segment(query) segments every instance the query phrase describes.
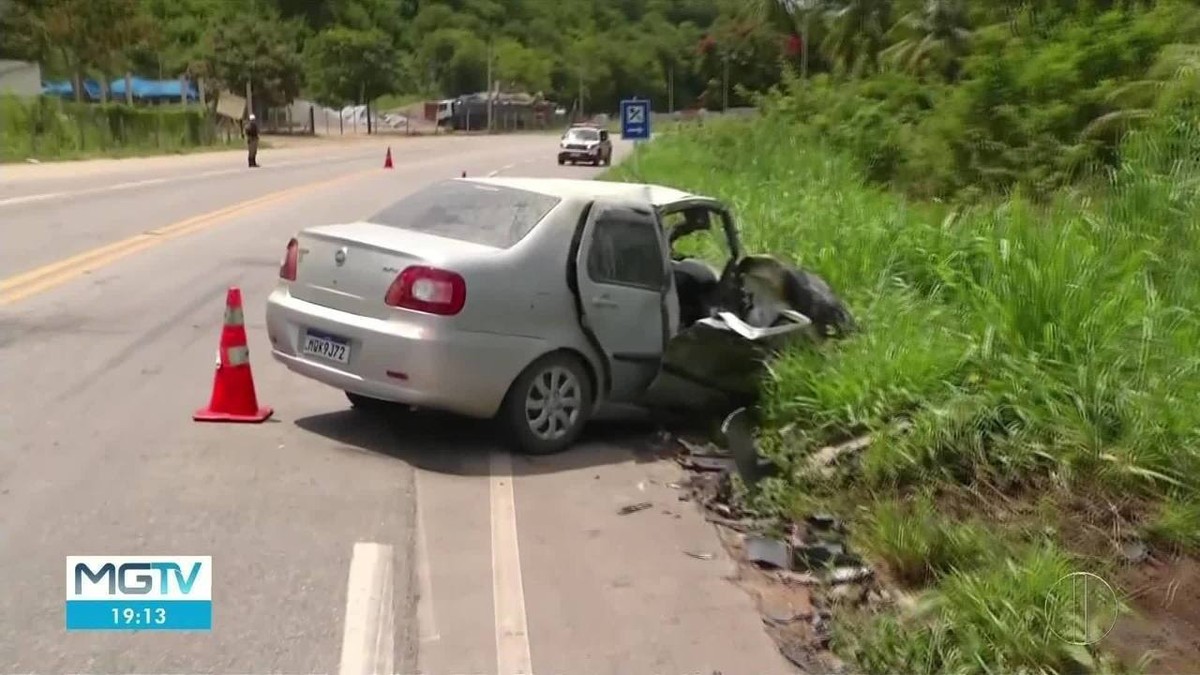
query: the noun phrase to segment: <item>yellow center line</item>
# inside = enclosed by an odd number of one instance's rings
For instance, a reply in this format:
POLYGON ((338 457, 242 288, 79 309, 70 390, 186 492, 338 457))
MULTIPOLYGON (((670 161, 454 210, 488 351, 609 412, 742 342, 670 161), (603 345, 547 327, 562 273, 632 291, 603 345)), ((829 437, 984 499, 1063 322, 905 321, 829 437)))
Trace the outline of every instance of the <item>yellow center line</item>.
POLYGON ((218 224, 233 216, 310 191, 327 187, 372 173, 378 173, 377 168, 352 173, 323 181, 288 188, 135 235, 29 271, 0 281, 0 306, 10 304, 61 285, 72 279, 110 264, 122 258, 169 241, 218 224))

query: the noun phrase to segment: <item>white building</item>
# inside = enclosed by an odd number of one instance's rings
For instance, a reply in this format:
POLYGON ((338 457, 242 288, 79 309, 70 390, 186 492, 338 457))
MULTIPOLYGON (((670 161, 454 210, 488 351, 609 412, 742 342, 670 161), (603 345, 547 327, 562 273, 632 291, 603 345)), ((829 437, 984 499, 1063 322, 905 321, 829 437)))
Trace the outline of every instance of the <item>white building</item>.
POLYGON ((0 59, 0 95, 8 94, 28 97, 39 96, 42 91, 41 69, 39 63, 0 59))

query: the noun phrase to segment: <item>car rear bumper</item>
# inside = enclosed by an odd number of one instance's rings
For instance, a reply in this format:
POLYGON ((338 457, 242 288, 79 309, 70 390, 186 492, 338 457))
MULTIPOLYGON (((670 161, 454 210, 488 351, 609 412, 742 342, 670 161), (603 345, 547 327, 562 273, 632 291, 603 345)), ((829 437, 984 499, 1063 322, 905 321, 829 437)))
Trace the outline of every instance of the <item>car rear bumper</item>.
POLYGON ((402 313, 392 320, 365 317, 317 305, 291 296, 286 287, 279 287, 267 300, 266 321, 273 357, 294 372, 327 385, 361 395, 480 418, 492 417, 498 410, 511 383, 527 364, 543 353, 543 342, 539 339, 455 330, 439 330, 403 321, 402 313), (349 344, 349 361, 345 364, 302 352, 301 345, 308 328, 342 338, 349 344))

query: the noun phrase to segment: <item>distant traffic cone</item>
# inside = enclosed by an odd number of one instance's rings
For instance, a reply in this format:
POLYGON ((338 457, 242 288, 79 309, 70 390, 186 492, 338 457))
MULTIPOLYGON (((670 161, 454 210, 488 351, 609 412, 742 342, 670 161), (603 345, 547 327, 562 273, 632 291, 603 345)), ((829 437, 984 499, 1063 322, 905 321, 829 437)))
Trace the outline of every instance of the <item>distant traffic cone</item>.
POLYGON ((391 150, 389 145, 386 154, 383 169, 393 169, 393 162, 391 150))
POLYGON ((241 290, 232 286, 227 293, 225 317, 217 358, 215 377, 210 402, 206 408, 196 411, 192 418, 196 421, 260 423, 272 416, 273 408, 258 405, 249 359, 249 354, 243 316, 241 290))

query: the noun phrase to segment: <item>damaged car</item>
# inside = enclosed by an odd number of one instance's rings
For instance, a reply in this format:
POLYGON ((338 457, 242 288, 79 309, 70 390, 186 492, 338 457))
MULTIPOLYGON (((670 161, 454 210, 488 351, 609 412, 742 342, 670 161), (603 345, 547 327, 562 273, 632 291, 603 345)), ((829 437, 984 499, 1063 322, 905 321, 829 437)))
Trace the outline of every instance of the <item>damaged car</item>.
POLYGON ((753 396, 764 355, 790 339, 812 332, 813 322, 789 299, 787 278, 769 270, 773 259, 743 254, 732 213, 718 200, 655 185, 542 178, 485 178, 442 181, 398 200, 367 221, 316 226, 301 230, 287 244, 277 287, 267 300, 267 326, 274 357, 296 373, 344 391, 354 407, 376 408, 385 401, 499 421, 519 450, 534 454, 555 453, 570 446, 599 406, 611 403, 694 411, 727 408, 753 396))

